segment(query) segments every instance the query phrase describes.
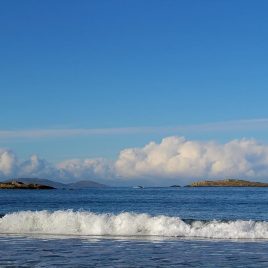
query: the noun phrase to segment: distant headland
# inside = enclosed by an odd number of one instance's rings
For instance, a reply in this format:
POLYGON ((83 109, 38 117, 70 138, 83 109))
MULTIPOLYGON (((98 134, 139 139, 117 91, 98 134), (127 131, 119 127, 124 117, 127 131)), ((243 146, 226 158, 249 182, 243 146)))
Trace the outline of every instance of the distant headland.
POLYGON ((38 190, 47 189, 75 189, 94 188, 99 188, 108 187, 107 185, 101 184, 93 181, 87 180, 80 181, 66 184, 46 179, 34 178, 17 178, 15 179, 7 180, 3 182, 0 182, 0 189, 34 189, 38 190))
POLYGON ((40 184, 24 183, 20 181, 12 181, 10 182, 1 182, 0 185, 0 189, 22 189, 39 190, 43 190, 56 189, 53 187, 49 186, 40 184))
POLYGON ((207 180, 195 182, 189 185, 186 186, 188 187, 268 187, 268 183, 256 182, 248 181, 244 180, 232 179, 226 179, 222 180, 213 180, 215 181, 207 180))

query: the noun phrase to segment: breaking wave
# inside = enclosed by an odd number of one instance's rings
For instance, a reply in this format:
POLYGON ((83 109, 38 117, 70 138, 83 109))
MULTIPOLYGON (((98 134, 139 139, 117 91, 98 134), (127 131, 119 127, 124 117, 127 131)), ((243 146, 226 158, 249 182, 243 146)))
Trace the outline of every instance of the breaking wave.
POLYGON ((0 234, 43 234, 66 235, 118 236, 151 236, 174 237, 192 237, 218 239, 268 239, 268 222, 262 221, 247 221, 243 220, 229 221, 216 221, 218 220, 207 221, 183 220, 177 217, 171 217, 162 215, 156 216, 152 216, 148 214, 141 214, 125 212, 118 214, 98 214, 89 212, 68 210, 51 212, 45 211, 23 211, 4 215, 0 220, 0 234))

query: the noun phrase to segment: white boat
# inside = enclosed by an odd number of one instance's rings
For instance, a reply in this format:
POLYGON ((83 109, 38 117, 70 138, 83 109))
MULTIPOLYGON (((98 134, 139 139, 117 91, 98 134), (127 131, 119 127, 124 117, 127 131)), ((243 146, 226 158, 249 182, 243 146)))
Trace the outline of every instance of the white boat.
POLYGON ((139 185, 137 186, 132 187, 135 189, 143 189, 144 187, 139 185))

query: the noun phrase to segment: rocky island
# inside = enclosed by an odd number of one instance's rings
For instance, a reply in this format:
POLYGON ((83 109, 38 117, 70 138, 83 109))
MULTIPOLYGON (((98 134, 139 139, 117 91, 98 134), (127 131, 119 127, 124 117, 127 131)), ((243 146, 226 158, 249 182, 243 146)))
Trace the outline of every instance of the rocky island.
POLYGON ((218 180, 212 181, 208 180, 195 182, 187 186, 190 187, 268 187, 268 183, 257 182, 253 182, 244 180, 230 179, 226 179, 222 180, 218 180))
POLYGON ((27 189, 40 190, 55 189, 55 188, 50 186, 38 184, 31 184, 25 183, 18 181, 13 181, 9 182, 0 182, 0 189, 27 189))

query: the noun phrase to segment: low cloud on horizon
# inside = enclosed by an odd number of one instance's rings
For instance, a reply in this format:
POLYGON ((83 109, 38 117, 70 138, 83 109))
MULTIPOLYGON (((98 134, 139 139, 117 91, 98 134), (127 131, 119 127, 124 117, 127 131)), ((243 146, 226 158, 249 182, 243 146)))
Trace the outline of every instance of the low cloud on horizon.
POLYGON ((150 142, 143 147, 133 148, 127 148, 121 151, 115 161, 103 158, 77 159, 66 160, 56 164, 50 162, 35 155, 24 161, 20 161, 14 151, 7 149, 0 149, 0 179, 6 179, 22 177, 35 177, 51 179, 64 182, 85 179, 94 180, 98 182, 116 182, 129 184, 136 181, 141 181, 148 184, 159 185, 165 185, 171 182, 178 184, 186 184, 198 179, 210 179, 233 178, 249 179, 263 181, 268 181, 268 144, 261 143, 253 139, 238 139, 232 140, 223 144, 212 141, 205 141, 188 140, 183 137, 175 136, 163 138, 160 143, 150 142))

